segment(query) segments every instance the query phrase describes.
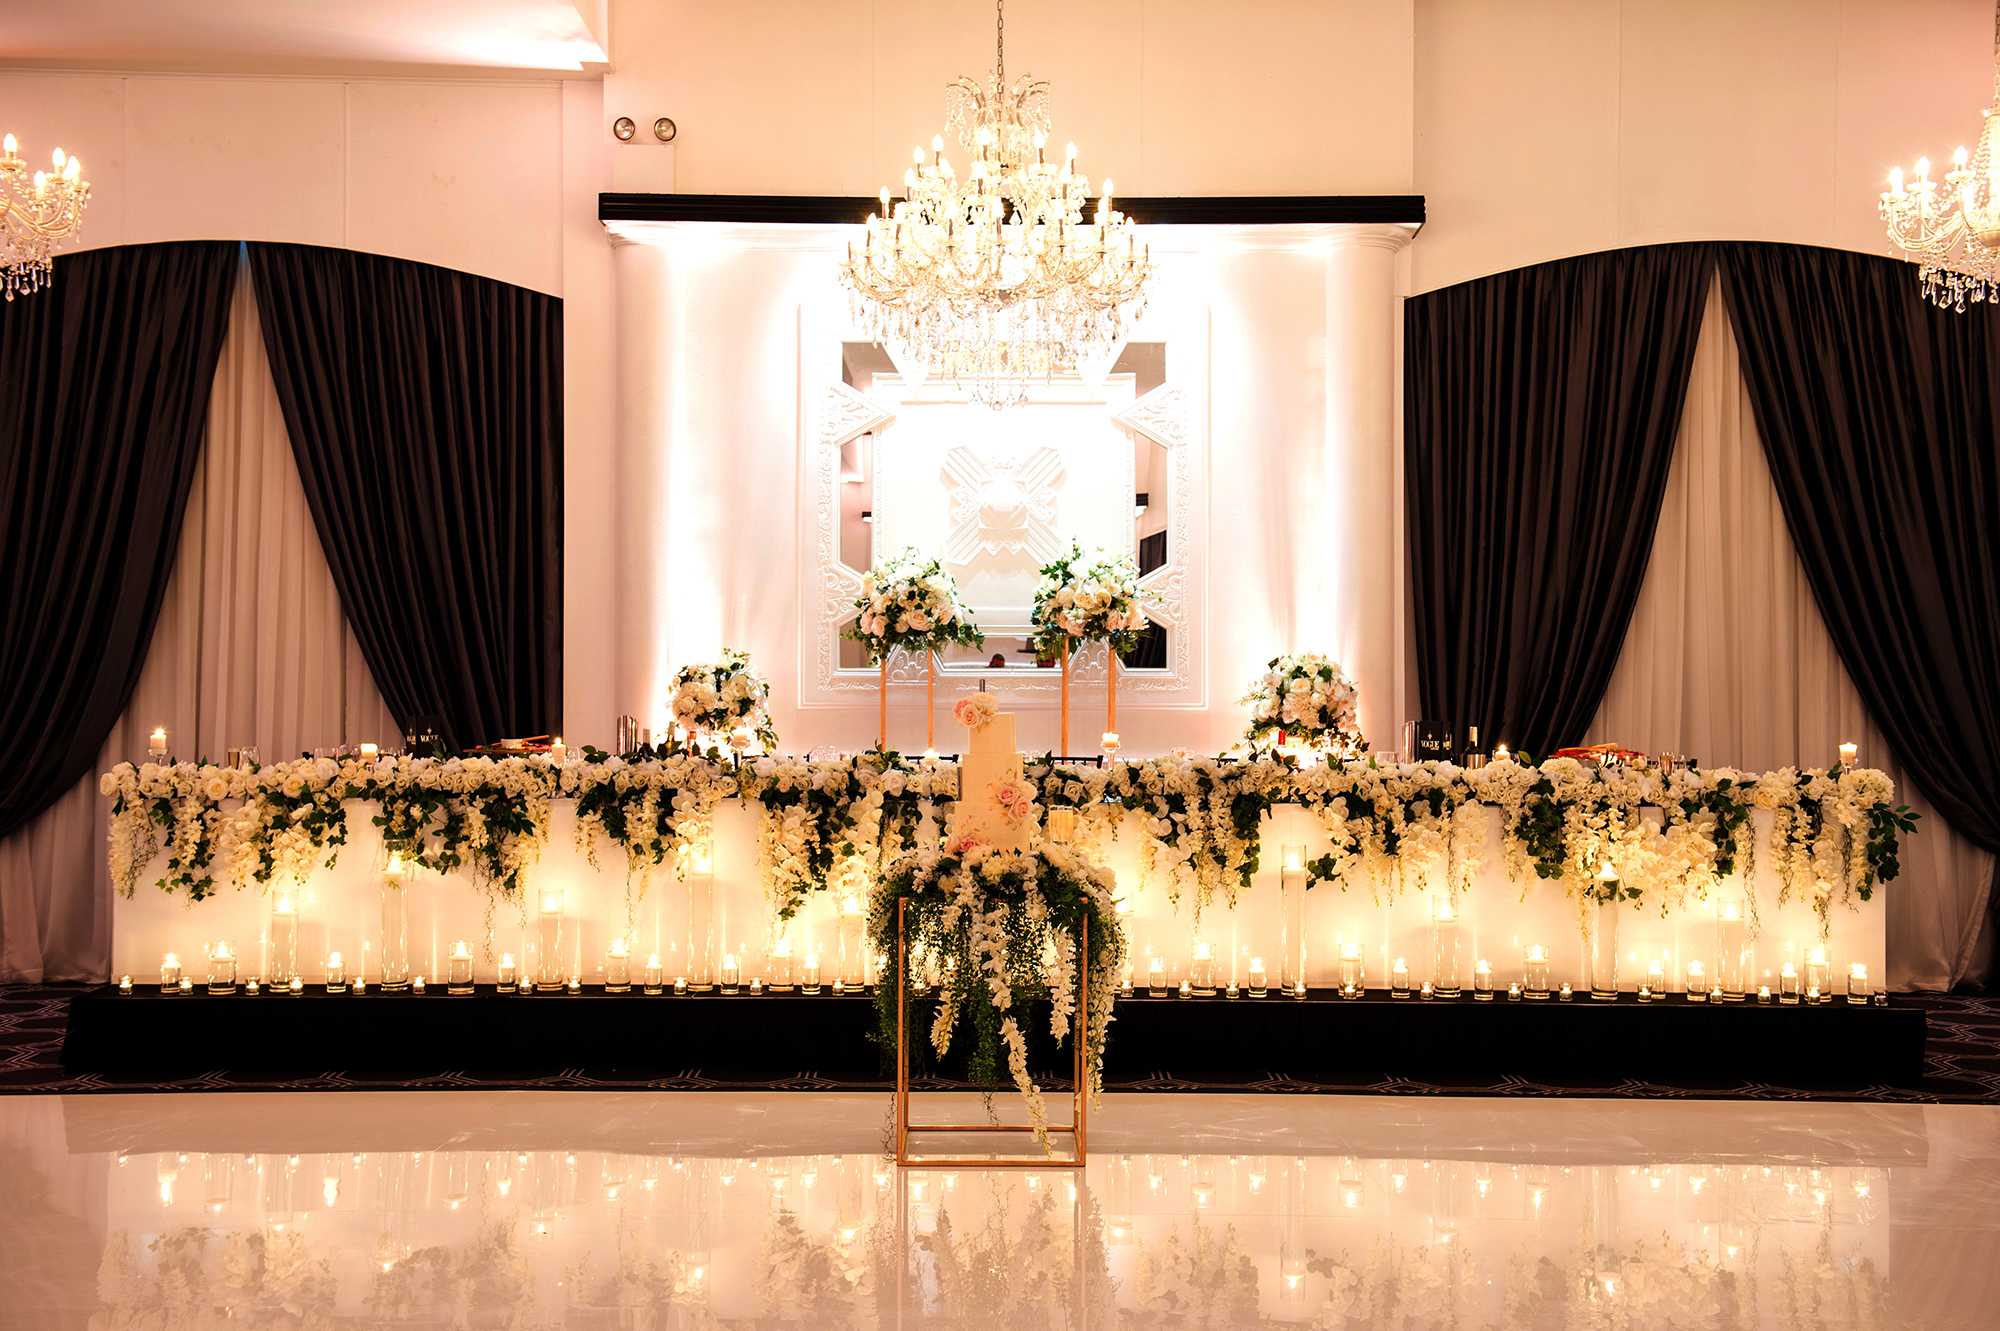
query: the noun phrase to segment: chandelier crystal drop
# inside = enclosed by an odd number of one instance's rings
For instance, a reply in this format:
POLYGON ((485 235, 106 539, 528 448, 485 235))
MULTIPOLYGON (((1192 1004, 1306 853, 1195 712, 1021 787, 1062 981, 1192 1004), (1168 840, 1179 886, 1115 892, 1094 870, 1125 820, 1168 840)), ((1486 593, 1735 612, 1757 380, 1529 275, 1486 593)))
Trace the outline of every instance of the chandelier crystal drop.
POLYGON ((1908 180, 1900 167, 1891 170, 1888 189, 1881 194, 1879 210, 1891 241, 1917 265, 1925 296, 1937 306, 1962 312, 1970 302, 2000 301, 2000 0, 1995 1, 1995 79, 1993 99, 1983 111, 1984 120, 1974 152, 1958 147, 1942 185, 1931 179, 1929 158, 1919 158, 1908 180))
POLYGON ((80 161, 57 146, 52 152, 52 170, 29 173, 26 162, 19 157, 16 138, 10 132, 0 139, 0 289, 9 303, 19 294, 32 294, 48 284, 55 250, 78 234, 90 193, 89 183, 82 178, 80 161))
POLYGON ((854 296, 857 320, 907 371, 954 382, 991 407, 1004 407, 1022 401, 1033 383, 1109 359, 1143 310, 1151 260, 1130 219, 1112 205, 1112 182, 1106 178, 1086 222, 1092 183, 1078 171, 1075 144, 1050 161, 1048 83, 1024 77, 1009 84, 1004 68, 1004 4, 996 5, 996 66, 985 83, 963 76, 946 88, 947 131, 970 156, 962 175, 945 150, 945 135, 916 150, 899 198, 880 191, 881 212, 868 216, 865 238, 849 245, 840 276, 854 296))

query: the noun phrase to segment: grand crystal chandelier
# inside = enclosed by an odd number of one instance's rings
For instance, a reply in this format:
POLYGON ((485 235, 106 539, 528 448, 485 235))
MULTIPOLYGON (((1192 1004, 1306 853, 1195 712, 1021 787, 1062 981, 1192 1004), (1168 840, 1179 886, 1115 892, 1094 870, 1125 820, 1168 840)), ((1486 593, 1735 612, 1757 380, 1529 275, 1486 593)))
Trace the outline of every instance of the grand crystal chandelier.
POLYGON ((1958 146, 1941 188, 1931 177, 1929 158, 1919 158, 1909 181, 1900 167, 1892 170, 1878 207, 1892 242, 1919 266, 1919 277, 1926 297, 1938 306, 1963 311, 1967 304, 2000 299, 2000 0, 1995 1, 1995 96, 1986 108, 1975 152, 1958 146))
POLYGON ((971 156, 963 177, 945 153, 944 135, 933 137, 930 152, 917 148, 900 199, 880 191, 881 211, 867 218, 865 240, 850 244, 840 275, 855 297, 857 317, 869 336, 883 343, 906 373, 954 381, 990 407, 1004 407, 1022 400, 1032 383, 1108 360, 1143 307, 1151 260, 1130 219, 1112 206, 1112 181, 1104 180, 1089 222, 1084 219, 1092 185, 1077 169, 1075 144, 1068 145, 1059 164, 1048 160, 1048 83, 1026 77, 1007 83, 1004 65, 1004 0, 996 4, 996 65, 985 84, 963 76, 947 87, 947 130, 971 156))
POLYGON ((27 165, 19 156, 16 138, 10 132, 0 139, 0 286, 6 301, 40 290, 49 281, 55 249, 78 233, 91 188, 81 175, 80 161, 56 147, 52 154, 52 171, 28 173, 27 165))

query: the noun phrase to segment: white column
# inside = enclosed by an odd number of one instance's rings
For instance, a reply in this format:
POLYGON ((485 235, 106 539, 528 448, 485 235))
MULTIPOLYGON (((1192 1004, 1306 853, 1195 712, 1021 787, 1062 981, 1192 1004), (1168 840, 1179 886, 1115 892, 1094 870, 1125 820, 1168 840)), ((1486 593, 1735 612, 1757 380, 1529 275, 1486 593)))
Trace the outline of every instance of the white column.
POLYGON ((1325 417, 1320 496, 1322 516, 1317 537, 1300 539, 1300 555, 1320 561, 1332 583, 1328 621, 1314 634, 1342 663, 1360 691, 1360 726, 1374 749, 1394 749, 1399 742, 1400 724, 1397 671, 1398 608, 1405 579, 1403 497, 1398 484, 1396 411, 1398 374, 1396 256, 1414 234, 1409 226, 1383 225, 1334 227, 1327 255, 1325 290, 1325 417))
POLYGON ((610 520, 613 574, 595 593, 608 602, 604 642, 610 645, 615 712, 635 715, 643 726, 658 727, 666 713, 665 681, 673 669, 666 652, 668 566, 665 509, 669 491, 667 442, 671 426, 672 311, 667 298, 669 259, 664 247, 620 241, 614 245, 617 380, 610 491, 596 511, 610 520))

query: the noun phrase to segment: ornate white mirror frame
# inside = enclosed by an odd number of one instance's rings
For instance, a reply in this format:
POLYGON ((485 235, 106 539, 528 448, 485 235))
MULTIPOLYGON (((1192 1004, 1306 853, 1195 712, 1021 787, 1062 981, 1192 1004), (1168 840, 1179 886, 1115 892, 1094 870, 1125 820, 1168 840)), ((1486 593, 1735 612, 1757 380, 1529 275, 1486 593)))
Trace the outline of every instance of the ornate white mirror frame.
MULTIPOLYGON (((1164 344, 1165 380, 1110 414, 1114 425, 1132 439, 1150 441, 1166 451, 1167 521, 1165 561, 1143 578, 1149 616, 1168 630, 1165 667, 1121 670, 1119 697, 1143 706, 1194 709, 1206 707, 1208 665, 1206 536, 1208 517, 1208 310, 1199 308, 1168 317, 1155 311, 1133 334, 1130 342, 1164 344)), ((840 492, 843 446, 893 423, 896 405, 872 398, 843 381, 844 344, 866 341, 840 313, 807 305, 800 308, 800 707, 852 707, 870 701, 880 685, 878 670, 841 666, 837 630, 851 615, 862 572, 841 560, 840 492)), ((1054 709, 1059 687, 1056 670, 952 666, 952 679, 980 679, 1010 706, 1054 709)), ((1107 650, 1098 644, 1081 652, 1071 668, 1072 687, 1103 683, 1107 650)), ((890 660, 890 683, 921 684, 927 663, 898 652, 890 660)), ((1035 536, 1067 548, 1070 534, 1053 530, 1035 536)), ((987 408, 968 402, 965 410, 985 412, 987 408)))

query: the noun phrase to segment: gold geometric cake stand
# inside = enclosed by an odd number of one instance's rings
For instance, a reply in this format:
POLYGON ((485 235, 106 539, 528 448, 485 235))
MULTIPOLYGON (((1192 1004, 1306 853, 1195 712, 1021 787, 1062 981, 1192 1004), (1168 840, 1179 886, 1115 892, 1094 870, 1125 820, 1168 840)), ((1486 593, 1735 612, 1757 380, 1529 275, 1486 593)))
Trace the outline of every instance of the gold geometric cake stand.
POLYGON ((898 899, 896 1110, 896 1162, 899 1167, 946 1168, 1082 1169, 1086 1164, 1088 1011, 1088 919, 1081 921, 1078 943, 1079 1002, 1072 1038, 1075 1043, 1071 1123, 1048 1127, 1050 1135, 1068 1135, 1073 1141, 1072 1157, 945 1157, 913 1154, 908 1147, 911 1134, 994 1134, 1033 1133, 1031 1124, 964 1124, 918 1123, 911 1122, 907 1022, 906 946, 904 933, 906 899, 898 899))

